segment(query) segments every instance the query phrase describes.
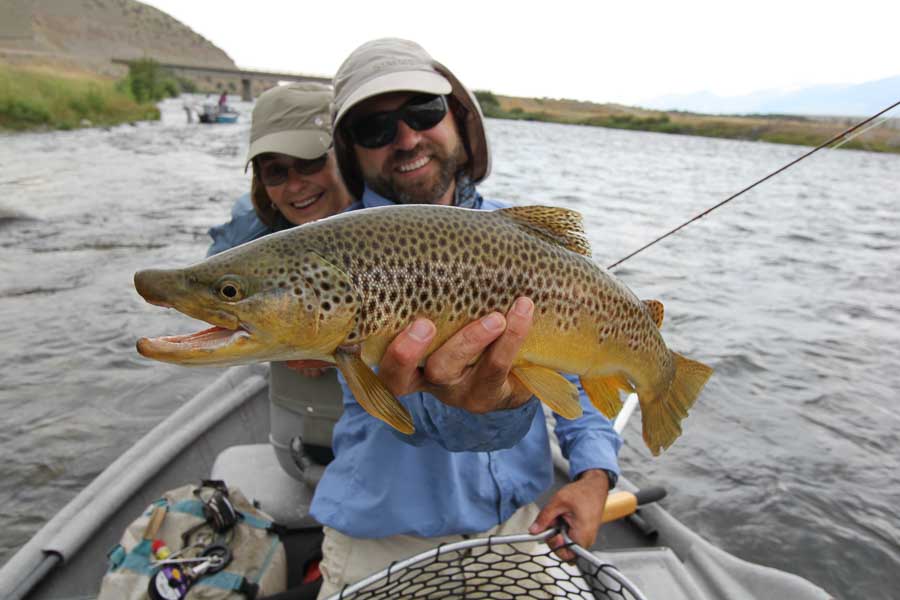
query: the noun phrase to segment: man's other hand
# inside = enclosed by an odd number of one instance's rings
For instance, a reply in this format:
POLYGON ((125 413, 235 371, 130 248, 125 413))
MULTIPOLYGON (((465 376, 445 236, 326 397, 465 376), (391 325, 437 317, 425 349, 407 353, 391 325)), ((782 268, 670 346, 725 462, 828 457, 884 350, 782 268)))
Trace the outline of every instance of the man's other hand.
MULTIPOLYGON (((602 522, 602 518, 609 489, 609 477, 604 470, 595 469, 582 472, 576 480, 559 489, 540 512, 529 529, 530 533, 534 535, 547 530, 556 524, 558 518, 562 518, 568 526, 568 535, 575 542, 587 550, 593 545, 602 522)), ((564 543, 562 536, 558 534, 546 542, 562 560, 569 562, 574 561, 576 557, 572 551, 566 548, 560 548, 564 543)))

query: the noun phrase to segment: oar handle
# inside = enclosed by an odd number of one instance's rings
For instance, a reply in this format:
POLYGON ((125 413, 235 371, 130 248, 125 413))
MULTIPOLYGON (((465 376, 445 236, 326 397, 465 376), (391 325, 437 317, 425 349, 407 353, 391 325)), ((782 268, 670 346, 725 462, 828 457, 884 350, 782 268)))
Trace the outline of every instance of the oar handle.
POLYGON ((623 518, 634 513, 639 505, 643 505, 660 500, 666 496, 666 490, 658 486, 654 486, 642 489, 635 493, 624 491, 615 492, 608 495, 606 502, 602 519, 602 523, 606 523, 623 518))
POLYGON ((149 520, 143 532, 142 539, 151 541, 155 538, 166 515, 168 509, 164 506, 158 505, 154 507, 149 520))

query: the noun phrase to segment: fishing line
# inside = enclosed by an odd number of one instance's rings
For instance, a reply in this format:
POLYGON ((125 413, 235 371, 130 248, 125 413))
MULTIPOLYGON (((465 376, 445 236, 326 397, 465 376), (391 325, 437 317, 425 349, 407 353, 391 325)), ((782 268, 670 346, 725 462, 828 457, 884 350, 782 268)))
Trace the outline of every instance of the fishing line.
POLYGON ((610 270, 636 255, 703 217, 734 199, 824 148, 840 140, 836 147, 840 146, 875 126, 887 120, 885 119, 858 133, 851 137, 847 137, 856 130, 871 122, 899 105, 899 100, 886 108, 845 130, 839 133, 813 149, 776 170, 715 205, 707 209, 685 222, 617 261, 606 268, 610 270))
POLYGON ((872 123, 866 127, 846 137, 838 143, 837 143, 830 149, 835 149, 839 148, 848 142, 876 127, 881 125, 891 119, 889 117, 885 116, 880 119, 872 123))

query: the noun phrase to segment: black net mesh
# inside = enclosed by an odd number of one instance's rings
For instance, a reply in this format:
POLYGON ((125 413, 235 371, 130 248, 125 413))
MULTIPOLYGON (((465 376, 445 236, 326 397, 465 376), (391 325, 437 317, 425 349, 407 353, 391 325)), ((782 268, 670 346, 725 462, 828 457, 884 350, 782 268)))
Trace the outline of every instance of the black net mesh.
POLYGON ((569 546, 579 554, 576 564, 563 563, 542 541, 548 537, 543 534, 539 536, 509 536, 488 538, 444 546, 398 563, 333 596, 328 600, 373 600, 428 599, 503 600, 536 599, 645 600, 644 596, 611 563, 606 563, 567 540, 569 546))

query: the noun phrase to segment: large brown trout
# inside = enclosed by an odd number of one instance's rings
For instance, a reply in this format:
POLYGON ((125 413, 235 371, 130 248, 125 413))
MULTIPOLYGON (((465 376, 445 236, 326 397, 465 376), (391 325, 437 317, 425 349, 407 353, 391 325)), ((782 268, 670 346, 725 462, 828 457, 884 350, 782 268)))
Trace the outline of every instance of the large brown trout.
POLYGON ((577 374, 592 403, 610 419, 621 409, 620 390, 639 394, 644 440, 655 455, 672 444, 681 432, 681 423, 713 370, 667 349, 659 332, 663 311, 660 302, 639 300, 626 286, 592 261, 579 213, 561 208, 519 207, 485 211, 426 205, 405 205, 353 211, 274 234, 240 246, 184 269, 139 271, 135 276, 136 290, 150 303, 173 308, 215 326, 191 335, 138 340, 138 352, 152 359, 188 365, 230 365, 269 360, 321 360, 337 365, 357 400, 366 411, 406 434, 413 431, 411 416, 372 372, 392 339, 418 316, 433 320, 437 332, 429 354, 466 324, 493 311, 507 312, 518 296, 529 296, 535 303, 533 326, 513 364, 511 374, 560 416, 571 419, 582 415, 577 388, 558 372, 577 374))

